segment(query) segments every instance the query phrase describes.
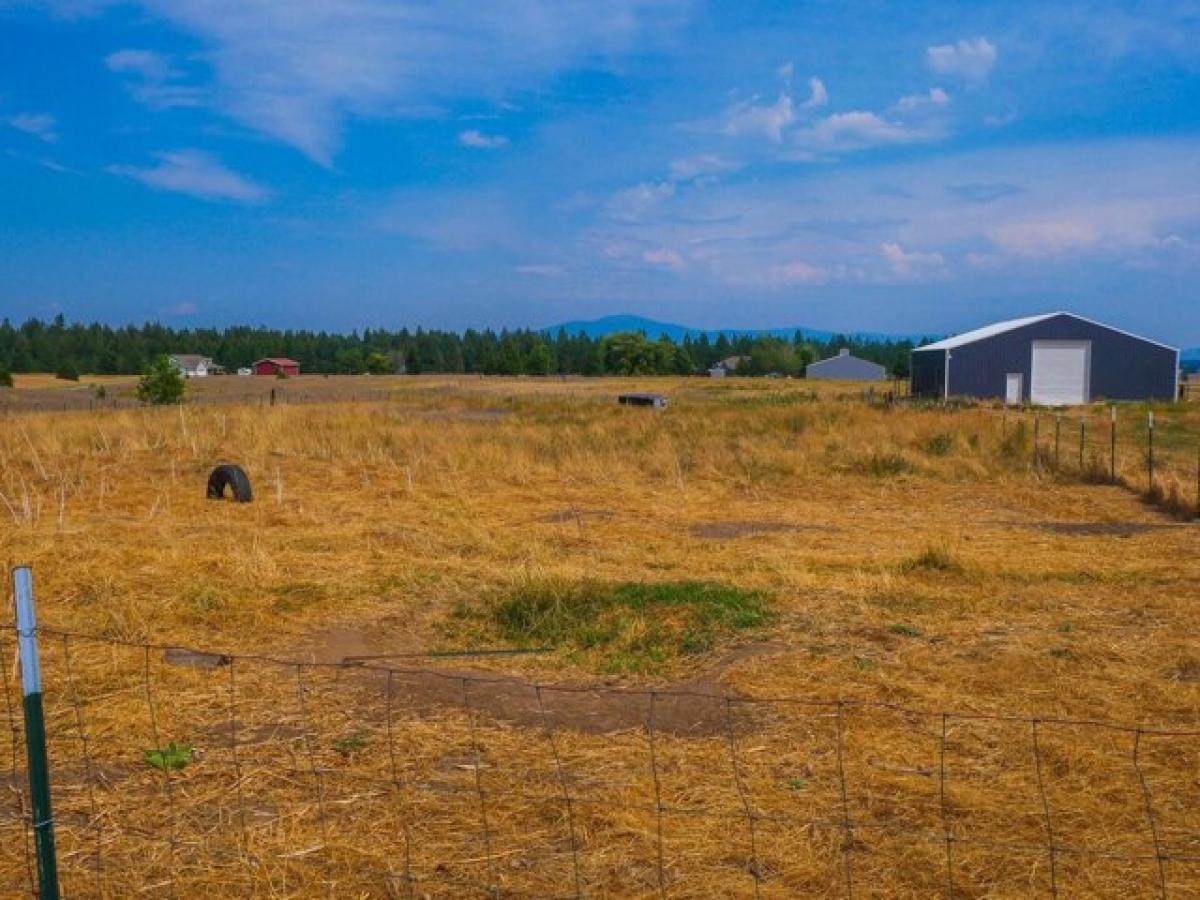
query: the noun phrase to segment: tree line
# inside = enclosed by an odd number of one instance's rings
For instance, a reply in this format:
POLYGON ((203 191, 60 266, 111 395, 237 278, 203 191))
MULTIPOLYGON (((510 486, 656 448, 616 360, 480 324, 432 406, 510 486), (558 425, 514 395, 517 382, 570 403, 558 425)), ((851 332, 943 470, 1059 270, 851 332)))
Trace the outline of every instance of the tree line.
POLYGON ((60 315, 50 322, 33 318, 17 326, 6 319, 0 322, 0 372, 55 372, 67 378, 81 374, 139 374, 163 354, 200 354, 232 371, 265 357, 289 357, 299 362, 302 372, 335 374, 436 373, 473 373, 493 375, 686 375, 702 372, 731 357, 738 357, 737 375, 802 375, 807 364, 847 348, 856 355, 880 363, 897 377, 907 377, 911 341, 878 342, 843 335, 822 341, 797 331, 790 339, 747 335, 689 336, 677 343, 665 337, 655 340, 633 331, 599 337, 532 330, 468 330, 462 333, 420 329, 370 329, 345 334, 305 330, 280 330, 263 327, 175 328, 156 323, 115 327, 98 323, 68 323, 60 315))

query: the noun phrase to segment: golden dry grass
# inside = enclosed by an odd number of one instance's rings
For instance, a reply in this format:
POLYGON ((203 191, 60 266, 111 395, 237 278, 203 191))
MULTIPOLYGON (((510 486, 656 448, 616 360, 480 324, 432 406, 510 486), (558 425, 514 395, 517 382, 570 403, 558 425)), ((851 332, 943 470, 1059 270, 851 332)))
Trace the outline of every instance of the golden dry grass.
MULTIPOLYGON (((1154 835, 1172 858, 1200 854, 1196 741, 1079 725, 1042 724, 1035 756, 1031 723, 941 715, 946 712, 1139 724, 1148 728, 1197 729, 1200 674, 1195 607, 1200 572, 1196 532, 1121 488, 1086 484, 1035 465, 1030 446, 1014 438, 1016 421, 993 410, 887 409, 862 404, 854 390, 763 382, 414 379, 371 380, 390 399, 273 407, 228 405, 11 416, 0 421, 0 557, 34 566, 41 618, 58 629, 87 633, 102 641, 45 636, 43 642, 63 867, 71 895, 574 896, 577 871, 588 896, 788 896, 847 892, 847 872, 856 896, 1021 896, 1048 891, 1047 808, 1058 851, 1053 878, 1064 896, 1187 895, 1200 889, 1197 862, 1184 858, 1158 864, 1154 835), (243 661, 206 671, 165 665, 161 653, 121 643, 182 644, 239 653, 336 663, 343 657, 458 647, 451 615, 532 580, 706 580, 764 591, 773 598, 778 618, 748 646, 673 660, 654 680, 618 682, 635 691, 587 701, 624 705, 614 732, 538 725, 570 722, 574 694, 526 683, 579 687, 598 681, 585 663, 561 653, 446 666, 436 689, 417 675, 243 661), (627 727, 646 718, 652 695, 674 685, 705 694, 730 694, 702 714, 720 726, 687 733, 668 695, 656 694, 660 728, 627 727), (205 501, 204 482, 213 463, 237 461, 252 474, 256 501, 248 506, 205 501), (145 765, 142 751, 172 740, 191 740, 203 755, 170 777, 145 765), (663 413, 616 407, 618 389, 660 389, 673 398, 663 413), (521 678, 504 696, 477 678, 500 672, 521 678)), ((1177 427, 1161 448, 1163 482, 1193 499, 1195 411, 1170 410, 1177 427)), ((26 877, 14 777, 1 813, 0 884, 12 894, 26 877)), ((1123 436, 1124 475, 1136 479, 1138 433, 1123 436)), ((344 397, 349 380, 310 381, 312 390, 344 397)), ((20 752, 0 749, 0 770, 19 776, 20 752)), ((1086 444, 1088 463, 1106 444, 1097 425, 1086 444)))

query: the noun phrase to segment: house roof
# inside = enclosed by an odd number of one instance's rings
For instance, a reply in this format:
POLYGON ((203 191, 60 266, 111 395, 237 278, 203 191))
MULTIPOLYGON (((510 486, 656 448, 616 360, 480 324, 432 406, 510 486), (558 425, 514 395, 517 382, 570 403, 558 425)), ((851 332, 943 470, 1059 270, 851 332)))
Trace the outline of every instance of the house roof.
POLYGON ((212 359, 201 355, 191 354, 172 354, 170 358, 185 368, 192 369, 197 368, 201 362, 211 363, 212 359))
POLYGON ((849 360, 882 369, 887 367, 873 361, 864 359, 850 354, 848 350, 841 350, 837 356, 831 357, 811 363, 805 368, 811 368, 828 363, 849 360))
POLYGON ((1050 313, 999 322, 930 344, 915 348, 914 352, 950 350, 1060 316, 1065 316, 1097 326, 1172 350, 1176 349, 1160 342, 1069 312, 1058 311, 1050 313))
POLYGON ((255 362, 255 366, 261 363, 269 363, 281 366, 299 366, 299 363, 288 358, 277 358, 264 358, 255 362))

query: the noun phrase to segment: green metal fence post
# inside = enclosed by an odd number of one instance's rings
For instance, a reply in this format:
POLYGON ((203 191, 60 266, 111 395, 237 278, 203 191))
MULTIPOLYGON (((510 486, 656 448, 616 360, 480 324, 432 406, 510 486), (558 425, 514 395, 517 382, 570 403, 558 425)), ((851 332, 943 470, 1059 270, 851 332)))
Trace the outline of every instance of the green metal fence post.
POLYGON ((45 726, 32 577, 29 567, 18 567, 13 570, 13 580, 23 697, 29 784, 32 803, 32 825, 34 833, 39 885, 39 897, 43 900, 59 900, 59 891, 45 726))
POLYGON ((1148 412, 1147 430, 1148 444, 1147 464, 1148 470, 1148 490, 1153 493, 1154 485, 1154 414, 1152 410, 1148 412))

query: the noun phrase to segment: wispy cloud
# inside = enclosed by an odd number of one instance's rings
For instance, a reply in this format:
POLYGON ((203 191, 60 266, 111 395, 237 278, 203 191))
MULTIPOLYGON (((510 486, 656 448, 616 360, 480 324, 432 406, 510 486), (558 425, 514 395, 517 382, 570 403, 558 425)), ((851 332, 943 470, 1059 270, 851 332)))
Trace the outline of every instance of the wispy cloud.
POLYGON ((880 248, 883 255, 890 264, 895 274, 905 276, 912 274, 914 270, 920 268, 939 267, 945 264, 945 260, 941 253, 931 252, 905 251, 898 242, 884 242, 880 248))
POLYGON ((675 183, 669 182, 656 183, 645 182, 617 191, 610 199, 605 207, 609 217, 626 222, 636 222, 643 219, 676 193, 675 183))
POLYGON ((781 143, 785 129, 795 121, 796 116, 791 93, 783 92, 773 103, 765 104, 754 98, 734 104, 727 108, 722 116, 721 131, 730 136, 752 136, 765 137, 776 143, 781 143))
POLYGON ((669 166, 670 178, 674 181, 690 181, 695 179, 715 176, 736 171, 741 168, 741 164, 714 153, 709 153, 672 160, 669 166))
POLYGON ((943 129, 938 123, 929 123, 919 126, 887 119, 874 112, 858 110, 830 115, 808 127, 798 130, 795 135, 795 143, 806 154, 814 154, 848 152, 881 146, 913 143, 933 140, 943 135, 943 129))
POLYGON ((4 120, 10 127, 48 143, 55 143, 59 138, 57 131, 57 121, 53 115, 42 113, 35 114, 29 113, 21 113, 6 117, 4 120))
POLYGON ((150 167, 119 165, 107 167, 110 173, 133 179, 158 190, 180 193, 204 199, 230 201, 245 203, 259 203, 268 199, 270 195, 267 189, 227 168, 212 156, 197 150, 180 150, 157 154, 158 165, 150 167))
POLYGON ((110 71, 127 77, 129 91, 137 100, 152 109, 159 110, 180 107, 193 107, 202 105, 208 98, 207 90, 184 82, 185 76, 167 55, 148 50, 128 48, 113 52, 104 58, 105 64, 110 71))
POLYGON ((509 138, 502 135, 489 135, 475 129, 469 129, 460 132, 457 137, 458 143, 463 146, 480 149, 499 149, 508 146, 509 138))
POLYGON ((986 80, 997 62, 998 56, 997 48, 985 36, 971 39, 961 39, 954 44, 930 46, 926 51, 926 60, 931 69, 942 74, 955 75, 969 81, 979 82, 986 80))
POLYGON ((652 265, 659 266, 674 270, 682 270, 687 265, 682 255, 675 250, 668 248, 656 248, 642 252, 641 257, 643 261, 652 265))
POLYGON ((963 200, 973 203, 989 203, 1010 196, 1021 193, 1023 189, 1014 184, 1006 182, 973 182, 961 184, 948 185, 946 189, 949 193, 963 200))
POLYGON ((908 95, 903 97, 894 105, 893 109, 899 112, 908 112, 946 106, 950 100, 948 93, 940 87, 933 87, 925 94, 908 95))
POLYGON ((436 3, 399 3, 385 2, 333 3, 321 0, 141 0, 152 12, 205 44, 205 60, 215 72, 210 101, 241 124, 297 148, 316 162, 329 166, 339 147, 346 118, 396 118, 465 96, 495 95, 536 85, 542 79, 584 59, 597 63, 668 33, 685 17, 689 0, 612 0, 600 5, 564 3, 559 0, 446 0, 436 3))
POLYGON ((538 263, 534 264, 529 264, 519 265, 513 268, 519 274, 530 275, 544 277, 554 277, 562 275, 565 270, 563 265, 551 263, 538 263))

